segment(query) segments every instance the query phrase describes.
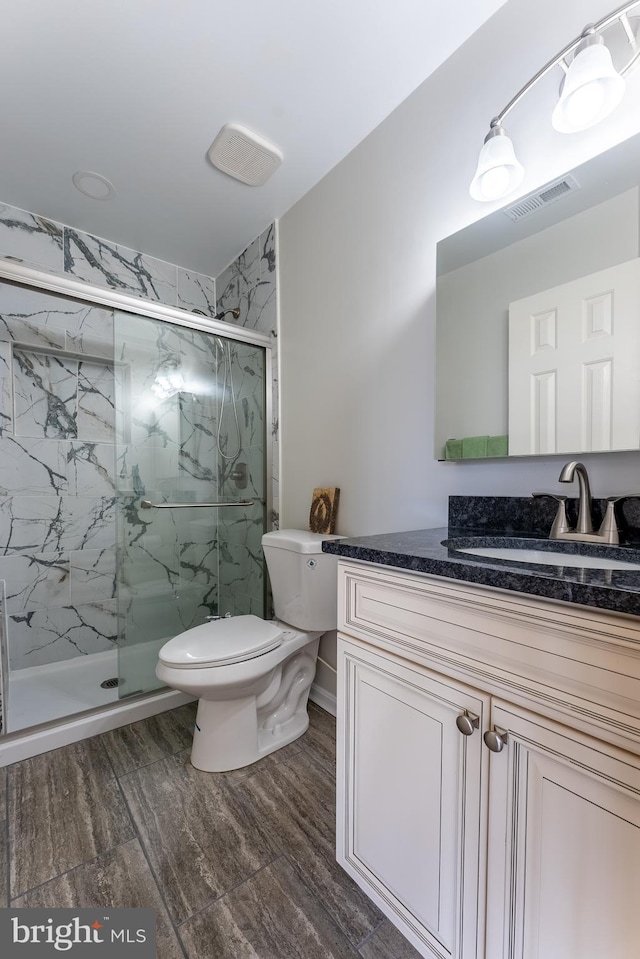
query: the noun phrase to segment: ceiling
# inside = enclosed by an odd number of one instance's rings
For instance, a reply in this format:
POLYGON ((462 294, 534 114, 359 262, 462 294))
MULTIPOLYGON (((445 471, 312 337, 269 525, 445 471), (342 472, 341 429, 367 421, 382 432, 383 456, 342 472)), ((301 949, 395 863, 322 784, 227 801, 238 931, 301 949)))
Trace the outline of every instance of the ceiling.
POLYGON ((324 0, 320 3, 280 0, 267 3, 212 0, 55 0, 29 0, 3 8, 3 54, 0 68, 4 90, 0 160, 0 200, 214 277, 274 219, 282 215, 347 154, 506 1, 497 0, 324 0), (240 122, 273 143, 285 154, 282 166, 263 187, 249 187, 214 169, 205 155, 220 127, 228 121, 240 122), (76 170, 96 171, 115 185, 116 196, 107 202, 88 199, 74 188, 70 179, 76 170))

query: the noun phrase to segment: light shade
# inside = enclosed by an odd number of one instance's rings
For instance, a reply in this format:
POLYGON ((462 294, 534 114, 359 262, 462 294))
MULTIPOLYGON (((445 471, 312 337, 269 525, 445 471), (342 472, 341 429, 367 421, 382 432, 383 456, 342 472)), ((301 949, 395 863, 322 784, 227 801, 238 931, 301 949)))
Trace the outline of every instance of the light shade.
POLYGON ((492 127, 480 152, 477 168, 470 187, 470 194, 473 199, 481 201, 490 201, 502 198, 517 188, 524 178, 524 170, 516 157, 512 142, 500 125, 492 127))
POLYGON ((625 80, 615 70, 610 53, 601 36, 587 37, 584 47, 578 49, 565 77, 560 98, 553 112, 552 124, 555 129, 564 133, 576 132, 587 129, 599 122, 612 112, 622 99, 626 87, 625 80))

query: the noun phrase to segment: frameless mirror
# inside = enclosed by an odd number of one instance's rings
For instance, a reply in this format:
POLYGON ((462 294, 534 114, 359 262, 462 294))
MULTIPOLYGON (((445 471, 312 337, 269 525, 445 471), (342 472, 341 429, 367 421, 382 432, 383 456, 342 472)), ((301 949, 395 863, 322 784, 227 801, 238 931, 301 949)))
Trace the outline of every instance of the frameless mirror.
POLYGON ((527 197, 488 216, 437 244, 436 457, 458 459, 505 455, 526 455, 640 449, 640 135, 636 135, 527 197))

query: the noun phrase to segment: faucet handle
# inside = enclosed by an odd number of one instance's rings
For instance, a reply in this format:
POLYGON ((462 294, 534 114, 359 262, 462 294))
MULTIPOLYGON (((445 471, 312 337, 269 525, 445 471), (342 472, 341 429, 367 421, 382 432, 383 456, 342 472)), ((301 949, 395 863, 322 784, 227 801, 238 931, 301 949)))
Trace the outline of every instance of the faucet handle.
POLYGON ((640 493, 628 493, 615 496, 606 497, 606 511, 599 530, 598 535, 604 538, 608 544, 615 545, 619 544, 619 528, 617 522, 615 511, 615 505, 618 501, 631 498, 640 498, 640 493))
POLYGON ((560 494, 544 492, 534 492, 531 497, 535 498, 548 497, 554 499, 558 504, 557 511, 549 535, 549 539, 558 539, 560 534, 572 531, 567 518, 566 511, 566 503, 568 498, 565 494, 560 494))

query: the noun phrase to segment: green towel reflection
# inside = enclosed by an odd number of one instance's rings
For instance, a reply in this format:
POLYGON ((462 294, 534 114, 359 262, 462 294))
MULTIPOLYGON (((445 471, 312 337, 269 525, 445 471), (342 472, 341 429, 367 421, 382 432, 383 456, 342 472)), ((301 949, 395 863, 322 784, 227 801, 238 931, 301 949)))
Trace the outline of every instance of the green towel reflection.
POLYGON ((478 436, 466 437, 460 440, 451 438, 445 442, 445 460, 471 459, 508 456, 508 435, 490 436, 478 436))

